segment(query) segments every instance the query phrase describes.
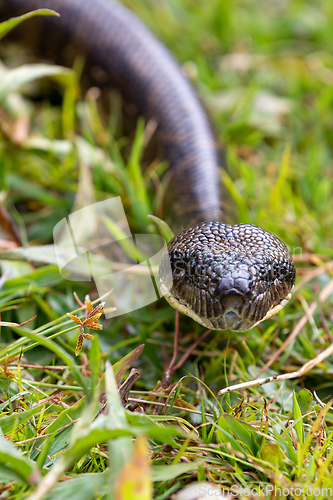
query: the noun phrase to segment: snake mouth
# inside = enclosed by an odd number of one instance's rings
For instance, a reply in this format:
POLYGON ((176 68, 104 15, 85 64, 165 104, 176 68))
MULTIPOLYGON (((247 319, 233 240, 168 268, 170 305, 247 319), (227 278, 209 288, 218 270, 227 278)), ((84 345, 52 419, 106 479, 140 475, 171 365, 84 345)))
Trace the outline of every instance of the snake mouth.
POLYGON ((243 299, 240 294, 227 294, 224 301, 222 301, 222 310, 223 309, 217 317, 208 317, 207 315, 197 314, 189 304, 176 295, 166 286, 162 283, 160 283, 160 290, 162 294, 171 306, 203 326, 213 330, 228 330, 242 332, 246 331, 252 328, 251 322, 244 317, 244 309, 243 299))
MULTIPOLYGON (((221 306, 221 314, 218 322, 223 322, 223 326, 227 329, 235 331, 239 331, 239 329, 244 322, 243 311, 244 313, 244 295, 238 290, 233 288, 224 292, 223 297, 219 297, 219 301, 221 306)), ((213 321, 215 319, 211 318, 213 321)))
POLYGON ((192 319, 204 327, 214 330, 228 330, 238 332, 245 332, 255 327, 263 321, 269 319, 278 313, 287 303, 290 299, 292 295, 293 287, 291 292, 278 303, 274 305, 257 321, 249 318, 246 314, 245 307, 241 309, 232 305, 227 306, 221 314, 217 317, 206 317, 201 315, 199 316, 187 303, 179 298, 175 297, 173 293, 161 282, 160 289, 162 294, 170 305, 174 308, 192 319))
POLYGON ((228 311, 224 313, 223 317, 225 322, 226 328, 233 331, 242 320, 241 315, 240 317, 239 313, 232 309, 231 310, 229 309, 228 311))

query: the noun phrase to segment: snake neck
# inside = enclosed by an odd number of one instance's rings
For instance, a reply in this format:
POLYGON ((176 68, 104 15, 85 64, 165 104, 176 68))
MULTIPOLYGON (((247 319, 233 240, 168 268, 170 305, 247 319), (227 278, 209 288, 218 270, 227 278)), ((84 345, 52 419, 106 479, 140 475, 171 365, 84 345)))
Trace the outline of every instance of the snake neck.
POLYGON ((47 49, 49 39, 58 50, 59 43, 52 42, 53 33, 60 35, 62 48, 74 44, 93 64, 101 67, 113 85, 120 89, 125 98, 135 104, 139 114, 155 121, 157 125, 156 137, 164 156, 169 164, 165 209, 164 213, 169 215, 174 230, 202 221, 220 219, 221 197, 219 159, 215 142, 210 125, 198 97, 177 63, 167 50, 144 25, 137 17, 121 4, 106 0, 52 0, 0 0, 0 15, 2 19, 38 8, 50 8, 61 14, 59 18, 48 17, 32 19, 20 25, 17 30, 28 31, 37 38, 39 48, 47 49))

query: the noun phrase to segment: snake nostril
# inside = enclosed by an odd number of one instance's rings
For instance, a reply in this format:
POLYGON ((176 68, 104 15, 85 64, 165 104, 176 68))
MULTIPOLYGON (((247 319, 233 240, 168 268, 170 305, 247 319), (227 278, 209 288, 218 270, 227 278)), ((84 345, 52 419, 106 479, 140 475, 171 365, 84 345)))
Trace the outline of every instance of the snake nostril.
POLYGON ((220 280, 218 285, 215 290, 215 298, 223 297, 229 295, 237 295, 242 296, 249 291, 249 284, 248 280, 241 278, 234 279, 229 277, 225 277, 220 280))
POLYGON ((235 281, 235 285, 238 291, 244 294, 245 292, 246 294, 249 290, 249 280, 245 278, 237 278, 235 281))
POLYGON ((216 292, 217 295, 222 294, 228 293, 233 289, 234 281, 232 278, 228 277, 222 277, 217 287, 216 292))

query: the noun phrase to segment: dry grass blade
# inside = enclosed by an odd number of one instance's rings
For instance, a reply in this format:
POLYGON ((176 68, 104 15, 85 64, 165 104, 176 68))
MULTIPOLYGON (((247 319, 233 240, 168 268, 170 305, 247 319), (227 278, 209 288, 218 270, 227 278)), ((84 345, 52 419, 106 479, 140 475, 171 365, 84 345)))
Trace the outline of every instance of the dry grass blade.
POLYGON ((310 360, 297 370, 293 372, 289 373, 282 374, 264 378, 251 380, 240 384, 236 384, 225 388, 219 391, 218 395, 222 395, 234 391, 251 387, 260 386, 273 382, 291 379, 299 377, 310 371, 313 367, 317 365, 323 361, 333 353, 333 344, 332 344, 314 358, 315 359, 310 360))
MULTIPOLYGON (((318 301, 313 301, 310 305, 306 312, 298 322, 291 333, 276 352, 272 356, 268 362, 262 367, 257 376, 258 377, 272 365, 280 355, 286 348, 297 336, 309 320, 309 319, 314 313, 318 305, 318 301)), ((324 303, 333 291, 333 280, 332 280, 324 287, 319 296, 319 303, 324 303)))

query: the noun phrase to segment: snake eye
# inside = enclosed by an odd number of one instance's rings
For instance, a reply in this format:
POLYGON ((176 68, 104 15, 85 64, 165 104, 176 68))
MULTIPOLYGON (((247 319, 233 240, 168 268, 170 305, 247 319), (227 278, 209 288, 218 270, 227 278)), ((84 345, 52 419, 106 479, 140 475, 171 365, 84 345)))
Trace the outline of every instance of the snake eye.
POLYGON ((167 252, 163 255, 160 270, 160 280, 162 293, 171 305, 204 326, 213 329, 220 330, 247 331, 262 321, 277 313, 290 299, 295 279, 295 268, 287 248, 278 238, 257 226, 244 224, 230 226, 215 222, 199 224, 181 233, 170 241, 167 252), (181 272, 173 272, 171 276, 167 275, 165 261, 171 260, 171 269, 176 269, 175 255, 183 264, 181 272))

